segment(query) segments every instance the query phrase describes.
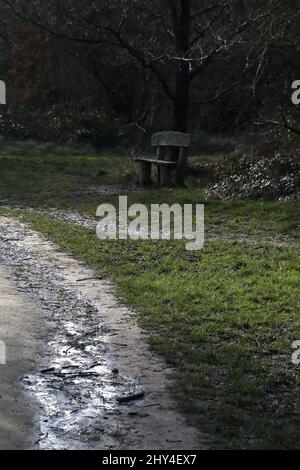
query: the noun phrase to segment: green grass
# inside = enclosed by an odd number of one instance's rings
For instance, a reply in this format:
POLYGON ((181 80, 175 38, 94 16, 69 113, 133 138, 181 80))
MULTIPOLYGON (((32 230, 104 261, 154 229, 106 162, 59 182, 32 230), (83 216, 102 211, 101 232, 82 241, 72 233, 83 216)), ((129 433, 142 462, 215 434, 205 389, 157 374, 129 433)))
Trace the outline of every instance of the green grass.
POLYGON ((127 183, 132 173, 132 165, 128 158, 109 155, 96 156, 62 155, 55 155, 33 156, 26 155, 20 156, 0 155, 0 200, 7 200, 10 204, 35 207, 43 206, 48 207, 70 207, 83 199, 85 203, 94 201, 95 197, 90 190, 86 195, 82 192, 101 185, 127 183))
POLYGON ((300 385, 298 370, 291 362, 292 342, 300 337, 300 281, 299 248, 278 247, 268 244, 251 245, 232 241, 209 242, 202 252, 187 252, 181 242, 102 242, 96 239, 95 233, 83 228, 55 221, 46 216, 32 213, 24 216, 34 227, 101 274, 115 280, 120 298, 137 309, 140 324, 149 331, 151 345, 174 369, 171 392, 192 423, 212 436, 211 446, 219 448, 299 448, 300 405, 298 400, 300 385))
MULTIPOLYGON (((83 228, 52 220, 48 216, 35 213, 22 213, 24 218, 40 231, 100 273, 114 280, 121 298, 137 310, 140 324, 147 329, 152 347, 174 368, 171 390, 181 410, 186 412, 191 422, 212 436, 211 446, 221 448, 300 448, 300 407, 298 398, 300 390, 298 368, 291 363, 291 342, 300 339, 300 278, 299 251, 300 205, 295 202, 261 201, 205 201, 205 189, 188 180, 188 188, 151 189, 129 195, 129 204, 140 202, 148 206, 152 203, 206 203, 206 235, 218 235, 218 240, 206 243, 204 251, 187 253, 182 242, 135 242, 131 241, 101 242, 96 239, 95 233, 83 228), (277 237, 290 237, 284 246, 277 245, 273 239, 277 237)), ((52 155, 43 157, 20 156, 16 157, 0 156, 0 200, 5 200, 13 206, 49 207, 68 208, 90 215, 95 215, 97 206, 102 202, 119 203, 116 196, 96 196, 88 187, 134 181, 134 174, 130 161, 125 158, 109 156, 73 157, 52 155)))
MULTIPOLYGON (((248 236, 264 239, 268 237, 282 236, 293 237, 299 240, 300 232, 300 206, 298 202, 263 201, 244 200, 228 201, 207 200, 205 197, 205 190, 202 188, 188 188, 157 189, 129 195, 128 204, 138 203, 142 203, 148 206, 151 204, 164 203, 171 204, 175 203, 188 204, 205 204, 205 215, 206 231, 208 235, 218 233, 222 235, 232 235, 233 238, 241 238, 248 236)), ((90 215, 94 215, 96 211, 96 204, 85 208, 90 215)), ((112 202, 118 204, 117 198, 112 199, 106 199, 106 202, 112 202)))
MULTIPOLYGON (((134 167, 130 159, 111 155, 83 156, 54 155, 36 156, 25 155, 21 156, 0 155, 0 201, 14 206, 25 207, 55 207, 63 209, 72 209, 95 216, 97 206, 103 202, 117 203, 117 197, 96 195, 94 189, 102 185, 109 185, 119 183, 133 183, 135 179, 134 167)), ((296 202, 258 201, 245 200, 237 201, 217 201, 205 199, 205 188, 196 186, 193 179, 189 178, 187 188, 177 188, 165 189, 153 188, 143 192, 131 194, 129 198, 129 203, 141 202, 147 204, 162 202, 171 203, 175 202, 196 204, 206 202, 206 220, 207 234, 211 231, 220 232, 241 238, 247 235, 264 238, 269 236, 284 235, 298 238, 300 231, 300 205, 296 202)), ((191 160, 199 162, 201 157, 197 157, 191 160)))

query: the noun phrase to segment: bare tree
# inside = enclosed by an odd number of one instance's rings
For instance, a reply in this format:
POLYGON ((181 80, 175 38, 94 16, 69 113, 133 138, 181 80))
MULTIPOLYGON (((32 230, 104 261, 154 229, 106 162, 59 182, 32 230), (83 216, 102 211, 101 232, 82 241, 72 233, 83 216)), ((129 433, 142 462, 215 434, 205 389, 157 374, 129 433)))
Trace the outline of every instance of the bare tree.
POLYGON ((233 46, 240 47, 245 43, 244 34, 251 25, 259 20, 264 24, 270 19, 264 10, 259 9, 260 2, 254 2, 249 7, 249 2, 242 0, 79 0, 50 0, 46 1, 36 0, 21 1, 17 0, 3 0, 20 19, 28 21, 58 37, 68 41, 93 46, 116 49, 116 55, 125 53, 131 56, 143 67, 151 72, 153 77, 158 81, 167 97, 173 104, 172 129, 185 132, 188 128, 188 112, 190 104, 201 103, 201 99, 194 100, 193 87, 196 81, 198 90, 202 87, 203 103, 209 103, 231 90, 234 85, 231 80, 221 79, 218 88, 208 95, 205 83, 201 83, 201 76, 206 68, 210 66, 213 61, 230 57, 233 46), (259 8, 252 8, 257 3, 259 8))

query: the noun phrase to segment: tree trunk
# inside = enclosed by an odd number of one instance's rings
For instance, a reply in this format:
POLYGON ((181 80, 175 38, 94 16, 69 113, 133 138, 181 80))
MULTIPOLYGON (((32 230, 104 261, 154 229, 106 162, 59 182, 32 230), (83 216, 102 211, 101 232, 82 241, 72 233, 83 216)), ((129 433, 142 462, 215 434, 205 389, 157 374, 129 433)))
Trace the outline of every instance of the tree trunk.
POLYGON ((191 14, 191 0, 180 0, 177 13, 173 15, 175 24, 174 25, 178 57, 183 58, 178 64, 175 79, 175 97, 173 111, 173 131, 187 132, 188 128, 188 119, 189 97, 190 84, 189 67, 189 63, 186 56, 190 46, 191 14))
POLYGON ((173 130, 186 133, 188 129, 188 118, 189 98, 189 94, 190 82, 189 77, 188 64, 181 64, 181 70, 177 71, 175 90, 175 100, 173 106, 173 130))

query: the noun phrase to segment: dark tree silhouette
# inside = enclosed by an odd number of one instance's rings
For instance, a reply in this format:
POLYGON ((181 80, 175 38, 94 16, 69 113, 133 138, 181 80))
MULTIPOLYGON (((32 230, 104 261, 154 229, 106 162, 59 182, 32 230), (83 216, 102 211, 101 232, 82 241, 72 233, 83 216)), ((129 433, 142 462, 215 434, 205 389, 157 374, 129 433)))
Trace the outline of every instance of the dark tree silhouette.
POLYGON ((115 49, 131 56, 143 67, 149 70, 161 86, 165 94, 173 105, 172 130, 186 132, 188 128, 188 112, 190 104, 202 104, 201 99, 194 100, 192 89, 196 81, 198 89, 202 87, 203 103, 209 103, 231 90, 235 84, 220 77, 217 88, 208 95, 205 83, 198 84, 203 72, 216 59, 229 57, 234 46, 239 47, 248 28, 259 21, 266 26, 270 19, 267 13, 269 4, 261 11, 259 1, 250 4, 244 0, 99 0, 72 1, 68 0, 29 0, 25 2, 14 0, 4 1, 21 20, 28 21, 58 37, 74 42, 115 49))

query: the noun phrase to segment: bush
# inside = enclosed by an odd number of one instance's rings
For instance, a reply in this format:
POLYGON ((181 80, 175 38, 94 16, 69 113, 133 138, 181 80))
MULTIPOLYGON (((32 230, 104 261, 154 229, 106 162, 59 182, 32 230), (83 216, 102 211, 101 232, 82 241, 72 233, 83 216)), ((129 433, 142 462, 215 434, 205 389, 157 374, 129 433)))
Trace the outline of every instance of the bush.
POLYGON ((277 152, 271 157, 258 156, 228 157, 222 164, 217 167, 217 183, 209 189, 208 195, 222 199, 241 198, 273 198, 298 197, 300 190, 300 161, 299 154, 292 155, 287 153, 277 152))
POLYGON ((24 140, 30 138, 31 134, 30 129, 26 125, 15 120, 11 117, 9 113, 4 114, 0 114, 0 135, 4 137, 9 139, 24 140))

